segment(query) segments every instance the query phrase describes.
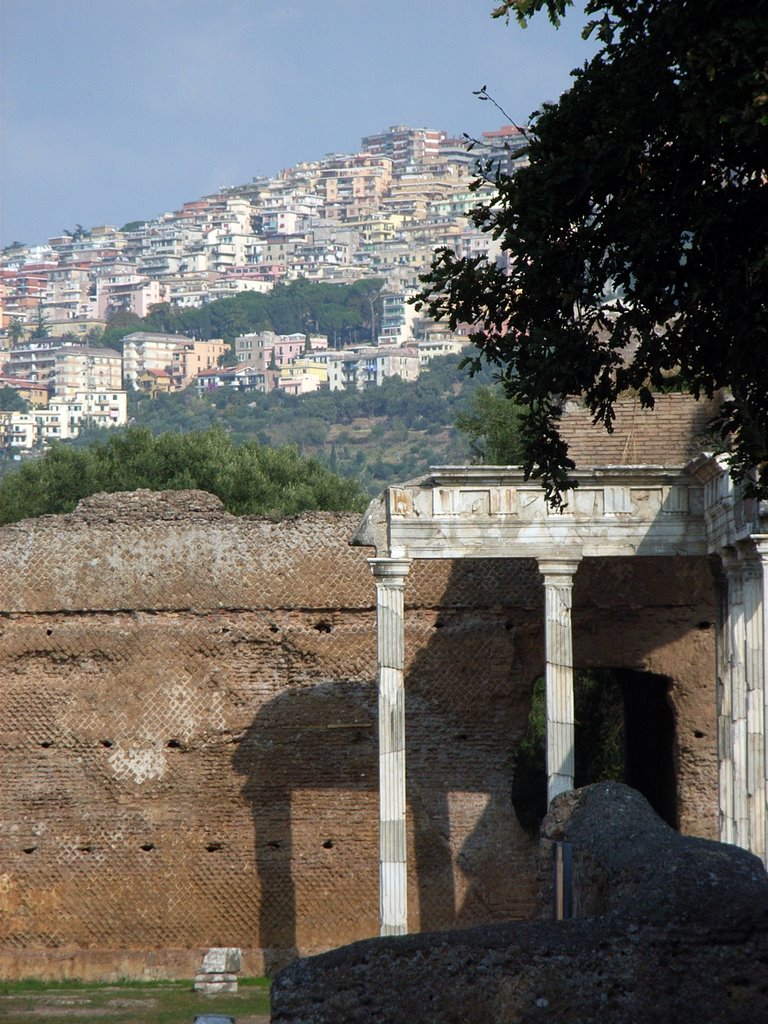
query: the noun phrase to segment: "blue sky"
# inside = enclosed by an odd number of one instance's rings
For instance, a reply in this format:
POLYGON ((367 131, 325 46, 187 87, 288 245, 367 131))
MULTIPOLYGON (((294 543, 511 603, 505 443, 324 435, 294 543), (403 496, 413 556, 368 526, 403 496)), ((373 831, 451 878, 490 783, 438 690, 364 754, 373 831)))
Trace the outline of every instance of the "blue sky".
POLYGON ((88 227, 154 217, 200 195, 333 152, 356 152, 362 137, 395 124, 441 128, 458 135, 499 127, 503 119, 490 103, 479 102, 472 91, 484 86, 519 123, 543 101, 556 99, 569 84, 569 72, 594 50, 579 38, 584 19, 576 12, 557 31, 541 15, 526 30, 490 17, 491 0, 4 0, 0 5, 0 242, 38 243, 78 223, 88 227))

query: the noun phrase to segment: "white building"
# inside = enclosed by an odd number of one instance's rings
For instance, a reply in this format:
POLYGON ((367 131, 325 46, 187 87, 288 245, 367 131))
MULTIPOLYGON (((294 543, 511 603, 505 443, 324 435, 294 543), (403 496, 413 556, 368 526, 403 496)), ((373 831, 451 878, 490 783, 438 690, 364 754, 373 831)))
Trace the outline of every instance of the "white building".
POLYGON ((413 325, 417 314, 413 305, 408 302, 409 296, 403 292, 383 292, 381 295, 382 305, 381 328, 378 335, 378 345, 393 345, 398 346, 411 341, 413 336, 413 325))
POLYGON ((414 348, 393 348, 389 349, 361 348, 328 354, 328 375, 330 391, 354 388, 360 390, 381 385, 387 377, 398 376, 404 381, 417 381, 420 371, 418 351, 414 348))
POLYGON ((123 390, 99 391, 79 392, 70 397, 53 399, 49 402, 48 409, 36 411, 34 415, 38 425, 39 437, 43 442, 58 439, 69 439, 77 436, 84 425, 108 428, 125 425, 127 421, 127 393, 123 390))
POLYGON ((422 367, 427 366, 431 360, 437 357, 460 354, 469 344, 468 339, 446 335, 431 337, 417 341, 416 346, 419 356, 419 362, 422 367))
POLYGON ((37 427, 34 413, 30 412, 10 411, 0 412, 0 447, 7 448, 31 449, 34 445, 37 435, 37 427))

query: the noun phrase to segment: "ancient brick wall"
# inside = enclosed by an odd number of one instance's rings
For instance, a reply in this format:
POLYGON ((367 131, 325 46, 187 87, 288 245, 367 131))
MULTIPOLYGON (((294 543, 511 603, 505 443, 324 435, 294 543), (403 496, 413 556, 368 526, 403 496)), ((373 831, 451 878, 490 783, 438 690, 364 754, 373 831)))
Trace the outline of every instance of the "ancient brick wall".
MULTIPOLYGON (((375 595, 365 551, 347 546, 358 517, 314 513, 278 524, 224 514, 217 500, 199 492, 136 494, 88 498, 74 514, 29 521, 0 529, 0 975, 191 976, 208 945, 241 946, 247 973, 258 973, 288 958, 376 934, 378 925, 375 637, 375 595)), ((543 671, 543 593, 534 563, 503 561, 415 563, 406 587, 406 619, 411 929, 443 928, 533 914, 535 846, 519 826, 510 802, 514 750, 526 724, 532 680, 543 671)), ((681 827, 711 836, 716 803, 711 583, 704 561, 638 559, 585 563, 576 586, 576 658, 582 665, 625 666, 669 676, 676 719, 681 827)))

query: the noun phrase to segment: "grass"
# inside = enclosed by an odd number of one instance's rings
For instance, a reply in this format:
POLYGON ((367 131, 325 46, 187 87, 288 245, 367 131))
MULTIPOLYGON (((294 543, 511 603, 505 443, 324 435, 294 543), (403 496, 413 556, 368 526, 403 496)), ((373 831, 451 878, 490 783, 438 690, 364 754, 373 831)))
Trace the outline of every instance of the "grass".
POLYGON ((60 1021, 88 1024, 191 1024, 197 1014, 219 1014, 235 1017, 237 1024, 254 1024, 258 1019, 269 1015, 269 980, 262 978, 239 979, 239 991, 235 994, 224 993, 208 996, 195 992, 190 981, 142 981, 126 980, 108 984, 88 983, 76 980, 66 980, 48 983, 33 979, 17 981, 0 981, 0 1019, 6 1024, 49 1024, 60 1021))

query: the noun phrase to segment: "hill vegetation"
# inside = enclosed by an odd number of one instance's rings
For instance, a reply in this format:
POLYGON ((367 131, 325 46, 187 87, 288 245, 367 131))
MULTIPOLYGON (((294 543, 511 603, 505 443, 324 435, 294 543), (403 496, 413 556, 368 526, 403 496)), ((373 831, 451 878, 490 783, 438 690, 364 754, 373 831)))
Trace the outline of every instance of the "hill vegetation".
POLYGON ((380 387, 359 391, 321 392, 295 397, 282 394, 237 393, 225 388, 201 394, 191 391, 149 398, 132 395, 130 413, 133 424, 147 427, 154 433, 202 429, 218 424, 237 442, 254 440, 263 445, 295 445, 305 455, 316 457, 344 477, 355 477, 367 493, 373 495, 389 484, 425 473, 430 465, 459 464, 472 461, 515 462, 515 408, 491 386, 492 376, 488 370, 471 379, 461 371, 458 356, 435 359, 415 383, 390 377, 380 387), (488 416, 488 440, 483 429, 483 419, 488 416), (463 430, 456 428, 457 417, 463 430))
POLYGON ((312 508, 357 508, 387 485, 426 473, 430 466, 482 461, 506 464, 518 461, 518 415, 485 371, 471 380, 460 371, 458 356, 435 359, 416 383, 390 378, 380 387, 364 391, 322 392, 295 397, 277 391, 268 395, 221 389, 200 394, 193 390, 151 398, 130 392, 130 428, 84 429, 77 440, 57 443, 44 455, 21 464, 5 458, 0 464, 0 524, 36 515, 72 510, 79 499, 100 490, 200 487, 220 496, 230 511, 278 516, 312 508))
POLYGON ((318 283, 302 279, 286 284, 279 284, 267 293, 245 292, 195 308, 181 309, 165 304, 155 305, 148 316, 142 318, 130 313, 117 313, 111 317, 106 330, 95 342, 110 347, 116 346, 125 335, 135 331, 153 331, 182 334, 199 339, 221 338, 231 344, 238 335, 268 330, 281 334, 301 333, 326 334, 332 347, 370 341, 381 314, 380 292, 384 282, 380 279, 361 280, 349 285, 318 283))

